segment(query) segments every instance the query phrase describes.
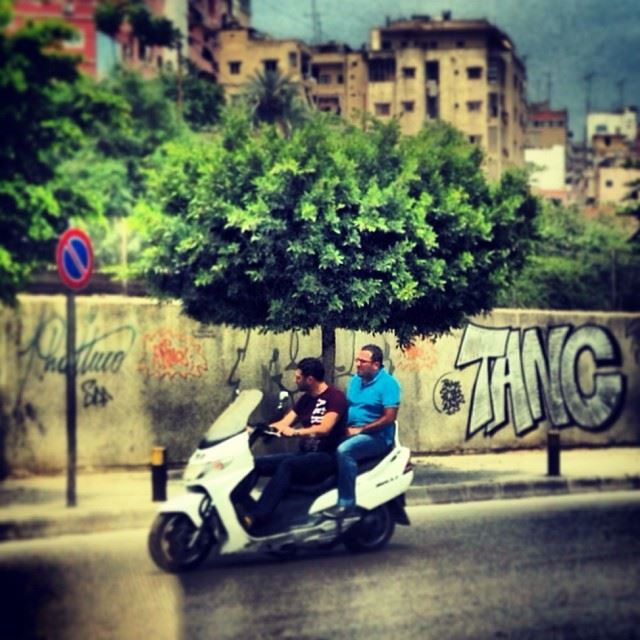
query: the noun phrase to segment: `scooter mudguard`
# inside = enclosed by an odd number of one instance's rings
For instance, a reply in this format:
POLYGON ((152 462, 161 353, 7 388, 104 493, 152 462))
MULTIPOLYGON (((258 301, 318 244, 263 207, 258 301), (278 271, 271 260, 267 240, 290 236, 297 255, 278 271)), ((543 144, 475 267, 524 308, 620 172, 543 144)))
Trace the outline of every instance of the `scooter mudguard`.
POLYGON ((183 513, 188 516, 196 527, 200 527, 202 523, 201 508, 203 501, 209 501, 208 497, 204 494, 200 492, 188 492, 170 499, 159 507, 158 513, 183 513))

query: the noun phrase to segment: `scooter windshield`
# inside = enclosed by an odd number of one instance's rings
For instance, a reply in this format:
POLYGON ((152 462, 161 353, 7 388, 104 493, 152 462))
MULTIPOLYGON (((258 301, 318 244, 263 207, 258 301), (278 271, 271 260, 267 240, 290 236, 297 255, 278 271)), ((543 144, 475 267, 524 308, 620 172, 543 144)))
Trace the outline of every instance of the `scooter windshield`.
POLYGON ((205 444, 212 444, 228 438, 241 432, 246 428, 249 417, 262 400, 263 392, 257 389, 242 390, 237 397, 215 420, 207 432, 205 438, 205 444))

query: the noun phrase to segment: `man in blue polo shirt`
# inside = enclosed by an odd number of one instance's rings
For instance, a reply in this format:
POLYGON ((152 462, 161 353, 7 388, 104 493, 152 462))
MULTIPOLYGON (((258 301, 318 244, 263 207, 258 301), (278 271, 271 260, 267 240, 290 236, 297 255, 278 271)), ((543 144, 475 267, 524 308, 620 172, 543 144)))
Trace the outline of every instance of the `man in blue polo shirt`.
POLYGON ((343 518, 356 512, 355 487, 357 476, 357 461, 383 454, 392 448, 394 439, 394 426, 400 403, 400 385, 383 367, 383 352, 378 346, 369 344, 362 347, 355 357, 357 375, 352 378, 347 390, 348 412, 347 439, 340 444, 336 451, 338 471, 338 505, 324 512, 328 517, 343 518))

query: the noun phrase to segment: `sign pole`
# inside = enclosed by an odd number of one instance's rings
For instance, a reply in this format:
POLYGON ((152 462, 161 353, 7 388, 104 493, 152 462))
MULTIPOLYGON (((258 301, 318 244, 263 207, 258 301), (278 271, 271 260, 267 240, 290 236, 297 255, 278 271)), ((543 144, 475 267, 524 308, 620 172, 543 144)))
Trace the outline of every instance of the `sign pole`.
POLYGON ((82 230, 70 227, 59 237, 56 250, 56 263, 61 280, 71 290, 66 293, 66 419, 67 445, 67 485, 66 498, 68 508, 77 505, 76 486, 77 456, 77 412, 76 377, 77 373, 76 352, 76 322, 75 291, 84 288, 89 282, 93 268, 93 250, 89 236, 82 230))
POLYGON ((73 291, 69 291, 66 295, 67 328, 66 343, 66 403, 67 457, 67 507, 76 506, 76 473, 77 451, 76 432, 77 416, 76 379, 76 324, 75 295, 73 291))

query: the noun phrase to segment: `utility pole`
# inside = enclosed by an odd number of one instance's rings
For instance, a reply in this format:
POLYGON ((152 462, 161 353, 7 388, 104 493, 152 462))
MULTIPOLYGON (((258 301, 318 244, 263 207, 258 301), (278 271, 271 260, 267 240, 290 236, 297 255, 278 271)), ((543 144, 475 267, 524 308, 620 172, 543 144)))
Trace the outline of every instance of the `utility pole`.
POLYGON ((312 38, 313 44, 317 45, 322 42, 322 33, 321 26, 320 15, 317 10, 316 0, 311 0, 311 12, 310 16, 312 21, 312 38))
POLYGON ((546 80, 546 100, 548 104, 549 108, 551 108, 552 92, 552 76, 551 72, 545 72, 546 80))
POLYGON ((622 113, 622 110, 623 112, 625 106, 624 101, 624 90, 626 82, 626 78, 621 78, 617 83, 618 90, 619 94, 619 107, 622 113))
POLYGON ((595 72, 589 72, 583 76, 583 80, 585 83, 586 90, 585 95, 585 149, 589 144, 588 135, 588 131, 587 122, 588 116, 591 110, 591 97, 592 81, 595 76, 595 72))

